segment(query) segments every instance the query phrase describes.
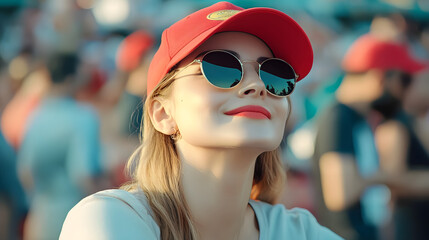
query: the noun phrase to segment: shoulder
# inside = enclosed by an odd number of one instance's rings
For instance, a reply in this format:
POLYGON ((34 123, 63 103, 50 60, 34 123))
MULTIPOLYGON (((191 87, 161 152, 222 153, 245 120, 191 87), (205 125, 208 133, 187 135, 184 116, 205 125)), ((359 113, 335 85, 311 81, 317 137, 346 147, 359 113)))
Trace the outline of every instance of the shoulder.
POLYGON ((328 239, 330 240, 343 239, 330 230, 320 225, 312 214, 307 210, 299 208, 287 209, 281 204, 272 205, 264 202, 251 201, 251 204, 257 216, 261 234, 261 239, 318 239, 323 240, 328 239))
POLYGON ((381 124, 376 128, 376 132, 383 134, 386 138, 399 138, 404 137, 408 135, 408 131, 407 126, 403 123, 397 120, 390 120, 381 124))
POLYGON ((118 239, 141 239, 143 235, 146 239, 159 239, 159 229, 150 214, 150 210, 141 202, 141 199, 137 199, 135 195, 123 190, 106 190, 94 194, 87 197, 81 201, 74 207, 70 211, 67 216, 63 225, 60 237, 61 240, 76 239, 80 239, 84 240, 89 239, 111 240, 118 239))

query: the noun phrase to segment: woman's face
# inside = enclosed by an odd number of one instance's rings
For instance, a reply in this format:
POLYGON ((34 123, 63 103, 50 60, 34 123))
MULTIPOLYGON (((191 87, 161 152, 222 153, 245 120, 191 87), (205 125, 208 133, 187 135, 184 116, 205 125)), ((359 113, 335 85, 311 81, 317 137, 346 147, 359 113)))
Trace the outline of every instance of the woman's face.
MULTIPOLYGON (((172 85, 172 93, 170 97, 172 108, 172 115, 176 123, 181 135, 180 141, 185 141, 193 146, 216 148, 241 148, 239 147, 258 149, 265 151, 273 150, 278 147, 282 139, 289 106, 286 98, 275 97, 268 93, 258 74, 258 65, 254 63, 244 63, 244 75, 242 81, 232 89, 222 89, 212 86, 201 73, 200 64, 196 63, 178 72, 172 85), (226 113, 238 108, 252 105, 261 107, 269 111, 270 117, 247 110, 243 112, 231 115, 226 113)), ((252 35, 240 32, 225 32, 214 35, 181 62, 180 68, 194 60, 196 56, 205 51, 219 49, 237 52, 241 61, 255 61, 261 57, 273 57, 271 52, 264 42, 252 35)))

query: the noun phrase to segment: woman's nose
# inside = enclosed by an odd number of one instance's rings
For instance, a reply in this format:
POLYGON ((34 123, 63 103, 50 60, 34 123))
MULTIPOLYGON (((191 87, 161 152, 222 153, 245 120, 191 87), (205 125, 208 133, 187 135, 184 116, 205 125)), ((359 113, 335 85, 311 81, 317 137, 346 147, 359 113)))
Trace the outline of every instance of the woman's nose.
POLYGON ((243 76, 242 83, 238 86, 240 86, 239 92, 238 92, 241 97, 248 96, 265 98, 267 94, 267 91, 263 82, 260 78, 259 73, 259 64, 256 62, 247 62, 243 64, 243 76))

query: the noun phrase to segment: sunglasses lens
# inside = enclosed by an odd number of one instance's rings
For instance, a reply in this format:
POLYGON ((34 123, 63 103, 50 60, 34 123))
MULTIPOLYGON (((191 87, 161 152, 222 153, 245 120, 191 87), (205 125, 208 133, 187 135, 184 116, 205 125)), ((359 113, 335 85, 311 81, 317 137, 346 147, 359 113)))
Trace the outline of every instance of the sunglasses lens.
POLYGON ((218 51, 214 51, 206 54, 202 60, 202 70, 205 76, 210 83, 220 88, 229 88, 233 87, 239 83, 242 77, 242 70, 240 62, 233 55, 226 52, 218 51))
POLYGON ((287 63, 281 60, 277 59, 269 59, 262 63, 260 70, 260 77, 264 83, 268 91, 275 95, 280 96, 286 96, 290 94, 293 90, 295 86, 296 79, 295 77, 295 73, 291 66, 287 63))

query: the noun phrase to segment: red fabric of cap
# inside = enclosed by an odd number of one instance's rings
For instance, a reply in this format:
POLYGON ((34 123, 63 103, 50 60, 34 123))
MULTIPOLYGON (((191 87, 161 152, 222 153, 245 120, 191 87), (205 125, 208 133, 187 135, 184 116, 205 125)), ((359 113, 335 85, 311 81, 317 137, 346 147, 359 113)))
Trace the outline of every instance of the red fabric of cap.
POLYGON ((302 79, 310 72, 313 62, 313 53, 310 41, 305 33, 299 25, 291 18, 287 15, 277 10, 268 8, 256 8, 244 9, 227 2, 220 2, 208 7, 200 10, 189 15, 183 19, 177 22, 165 30, 162 35, 161 44, 150 65, 148 72, 148 82, 147 93, 150 94, 157 85, 173 66, 179 62, 215 33, 229 31, 237 31, 249 33, 258 37, 264 41, 271 49, 276 57, 283 59, 291 65, 299 76, 298 81, 302 79), (212 20, 207 17, 212 14, 219 14, 215 16, 228 16, 223 20, 212 20))
POLYGON ((117 53, 116 62, 119 69, 123 71, 131 71, 135 69, 140 63, 142 57, 148 49, 149 50, 153 45, 154 41, 152 36, 148 33, 144 31, 141 30, 134 32, 126 37, 121 43, 118 49, 117 53))
POLYGON ((348 72, 364 72, 371 69, 392 70, 400 70, 412 74, 422 70, 427 67, 424 63, 412 57, 409 52, 406 45, 390 41, 380 39, 374 35, 367 34, 356 40, 349 49, 343 59, 342 64, 343 69, 348 72))

